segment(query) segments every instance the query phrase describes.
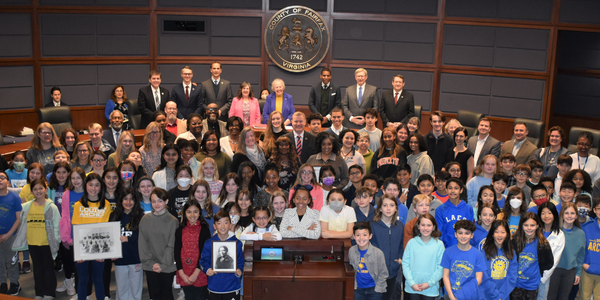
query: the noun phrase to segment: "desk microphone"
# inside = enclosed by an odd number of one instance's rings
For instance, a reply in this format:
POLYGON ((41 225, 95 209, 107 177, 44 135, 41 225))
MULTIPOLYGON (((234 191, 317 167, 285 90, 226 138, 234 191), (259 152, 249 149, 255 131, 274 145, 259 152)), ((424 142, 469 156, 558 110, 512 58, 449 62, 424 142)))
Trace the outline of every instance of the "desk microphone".
POLYGON ((295 262, 294 266, 294 270, 291 282, 295 282, 295 278, 296 270, 297 266, 302 263, 302 259, 300 255, 298 255, 294 257, 294 262, 295 262))

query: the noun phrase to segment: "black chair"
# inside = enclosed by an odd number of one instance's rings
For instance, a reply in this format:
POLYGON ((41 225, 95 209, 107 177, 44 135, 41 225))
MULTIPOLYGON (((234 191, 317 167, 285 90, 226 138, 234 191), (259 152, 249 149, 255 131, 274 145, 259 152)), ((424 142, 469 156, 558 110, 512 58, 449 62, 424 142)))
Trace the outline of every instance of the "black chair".
POLYGON ((484 117, 484 114, 470 111, 460 110, 459 110, 456 118, 460 123, 463 127, 467 129, 469 134, 469 137, 474 136, 476 135, 479 122, 480 119, 484 117))
POLYGON ((0 146, 5 144, 4 139, 3 141, 3 137, 0 131, 0 146))
POLYGON ((418 117, 420 121, 421 118, 421 116, 422 106, 420 105, 415 105, 414 107, 415 117, 418 117))
POLYGON ((126 102, 128 109, 129 125, 134 129, 143 129, 145 128, 141 128, 141 112, 140 112, 137 99, 128 99, 126 102))
POLYGON ((600 130, 590 129, 591 128, 575 127, 571 127, 569 134, 569 143, 567 148, 570 152, 577 153, 577 146, 576 146, 579 134, 583 131, 588 131, 592 133, 593 138, 593 142, 589 153, 597 155, 600 147, 600 130))
POLYGON ((42 108, 38 109, 38 119, 40 124, 45 122, 49 123, 53 126, 54 130, 59 137, 63 130, 68 128, 72 128, 72 119, 69 106, 61 106, 59 107, 52 107, 42 108))
POLYGON ((266 120, 262 120, 262 114, 266 100, 260 99, 258 101, 260 109, 261 117, 261 119, 262 123, 266 123, 266 120))
MULTIPOLYGON (((545 122, 527 119, 520 118, 516 118, 513 124, 522 123, 526 124, 528 131, 529 131, 527 139, 532 143, 539 148, 543 144, 544 140, 545 130, 545 122)), ((510 139, 514 139, 514 136, 510 139)))

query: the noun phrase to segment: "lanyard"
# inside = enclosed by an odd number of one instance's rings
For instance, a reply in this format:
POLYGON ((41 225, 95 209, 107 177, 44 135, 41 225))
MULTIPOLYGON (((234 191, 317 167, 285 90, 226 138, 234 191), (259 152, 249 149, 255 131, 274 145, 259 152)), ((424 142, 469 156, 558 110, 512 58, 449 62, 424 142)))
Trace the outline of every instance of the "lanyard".
MULTIPOLYGON (((583 169, 585 172, 585 168, 589 157, 590 156, 586 157, 583 167, 582 171, 583 169)), ((578 166, 580 170, 581 168, 580 159, 579 154, 577 154, 578 158, 578 166)))

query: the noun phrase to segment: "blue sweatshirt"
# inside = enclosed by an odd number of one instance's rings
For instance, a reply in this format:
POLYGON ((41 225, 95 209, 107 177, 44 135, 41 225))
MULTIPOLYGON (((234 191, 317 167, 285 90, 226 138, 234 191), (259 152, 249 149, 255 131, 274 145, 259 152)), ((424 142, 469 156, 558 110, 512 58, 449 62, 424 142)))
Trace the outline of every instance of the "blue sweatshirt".
POLYGON ((121 236, 126 236, 129 241, 122 243, 122 257, 114 261, 115 265, 127 265, 140 264, 140 261, 138 247, 138 242, 139 230, 131 230, 129 225, 130 217, 127 213, 123 213, 120 220, 121 228, 121 236))
POLYGON ((213 217, 209 218, 207 217, 207 213, 205 209, 202 210, 203 217, 204 217, 209 226, 210 234, 213 235, 215 231, 214 226, 214 215, 215 215, 220 211, 220 207, 217 205, 212 203, 213 217))
POLYGON ((456 207, 449 199, 444 204, 437 208, 435 217, 438 227, 442 234, 441 238, 446 248, 450 247, 458 243, 455 236, 454 225, 458 220, 468 220, 472 222, 474 221, 473 208, 463 201, 460 201, 456 207))
POLYGON ((408 212, 408 208, 407 206, 403 204, 398 202, 398 220, 399 220, 405 225, 406 225, 408 212))
POLYGON ((473 239, 471 239, 470 244, 478 250, 481 250, 485 242, 485 240, 489 232, 480 225, 476 223, 475 222, 476 228, 476 230, 475 230, 473 239))
MULTIPOLYGON (((221 273, 221 272, 208 277, 208 290, 214 293, 228 293, 238 291, 241 289, 241 278, 234 273, 221 273)), ((200 266, 205 273, 211 268, 213 268, 212 258, 213 248, 213 242, 221 242, 221 241, 216 233, 210 239, 205 242, 201 257, 200 266)), ((230 231, 230 237, 225 241, 235 241, 237 250, 237 268, 243 271, 244 265, 243 246, 241 241, 236 238, 234 234, 230 231)))
MULTIPOLYGON (((502 247, 498 251, 498 255, 486 261, 488 267, 487 271, 483 273, 483 279, 479 291, 479 298, 489 300, 507 300, 515 287, 517 278, 518 264, 516 252, 513 256, 511 261, 505 256, 502 247)), ((485 259, 485 253, 482 249, 481 252, 485 259)))
POLYGON ((589 264, 589 268, 586 272, 589 274, 600 275, 600 228, 598 223, 599 219, 597 218, 592 222, 588 223, 584 226, 583 230, 585 234, 586 241, 585 252, 585 256, 583 264, 589 264))
POLYGON ((565 246, 558 264, 557 267, 562 269, 569 270, 575 267, 577 272, 576 275, 581 277, 581 271, 583 262, 585 255, 585 248, 586 243, 585 234, 582 229, 575 226, 571 230, 563 229, 565 237, 565 246))
POLYGON ((443 270, 441 262, 445 249, 442 241, 436 238, 432 238, 426 243, 419 237, 414 237, 407 243, 402 260, 402 268, 403 274, 406 280, 405 291, 412 294, 420 294, 429 297, 438 297, 440 288, 439 284, 443 274, 443 270), (429 288, 420 292, 414 291, 411 287, 415 284, 420 284, 426 282, 429 284, 429 288), (428 259, 423 259, 425 257, 428 259))
POLYGON ((375 210, 373 206, 369 204, 369 211, 367 216, 366 217, 357 205, 355 205, 353 206, 355 211, 357 222, 371 222, 373 219, 375 215, 375 210))
POLYGON ((380 249, 383 253, 385 257, 385 261, 389 274, 388 278, 396 277, 400 268, 400 264, 393 260, 402 259, 404 251, 403 249, 404 241, 404 224, 398 220, 395 225, 391 224, 389 228, 381 219, 377 222, 371 222, 373 236, 371 240, 371 244, 380 249))
POLYGON ((517 282, 515 286, 526 290, 537 290, 540 284, 541 276, 538 260, 538 244, 539 242, 536 236, 532 242, 526 244, 523 250, 519 255, 519 264, 517 282))
POLYGON ((490 178, 488 179, 481 176, 474 176, 468 181, 466 185, 468 198, 468 204, 472 206, 472 207, 476 207, 477 203, 477 198, 480 188, 485 185, 491 185, 492 183, 492 179, 490 178))
POLYGON ((459 249, 457 244, 448 248, 447 248, 443 255, 441 266, 445 269, 450 270, 449 275, 449 279, 454 296, 458 299, 465 300, 478 300, 478 283, 476 277, 476 273, 479 272, 485 273, 487 269, 486 261, 484 255, 474 247, 470 247, 470 249, 466 251, 459 249))

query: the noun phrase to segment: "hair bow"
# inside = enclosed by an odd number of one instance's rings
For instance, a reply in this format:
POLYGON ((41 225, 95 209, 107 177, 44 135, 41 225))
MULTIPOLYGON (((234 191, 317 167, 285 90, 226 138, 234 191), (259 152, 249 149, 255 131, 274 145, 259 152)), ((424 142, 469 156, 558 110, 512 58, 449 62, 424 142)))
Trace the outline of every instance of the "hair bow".
POLYGON ((313 188, 312 185, 302 185, 298 184, 294 186, 294 190, 298 190, 301 187, 305 187, 309 192, 312 191, 313 188))

